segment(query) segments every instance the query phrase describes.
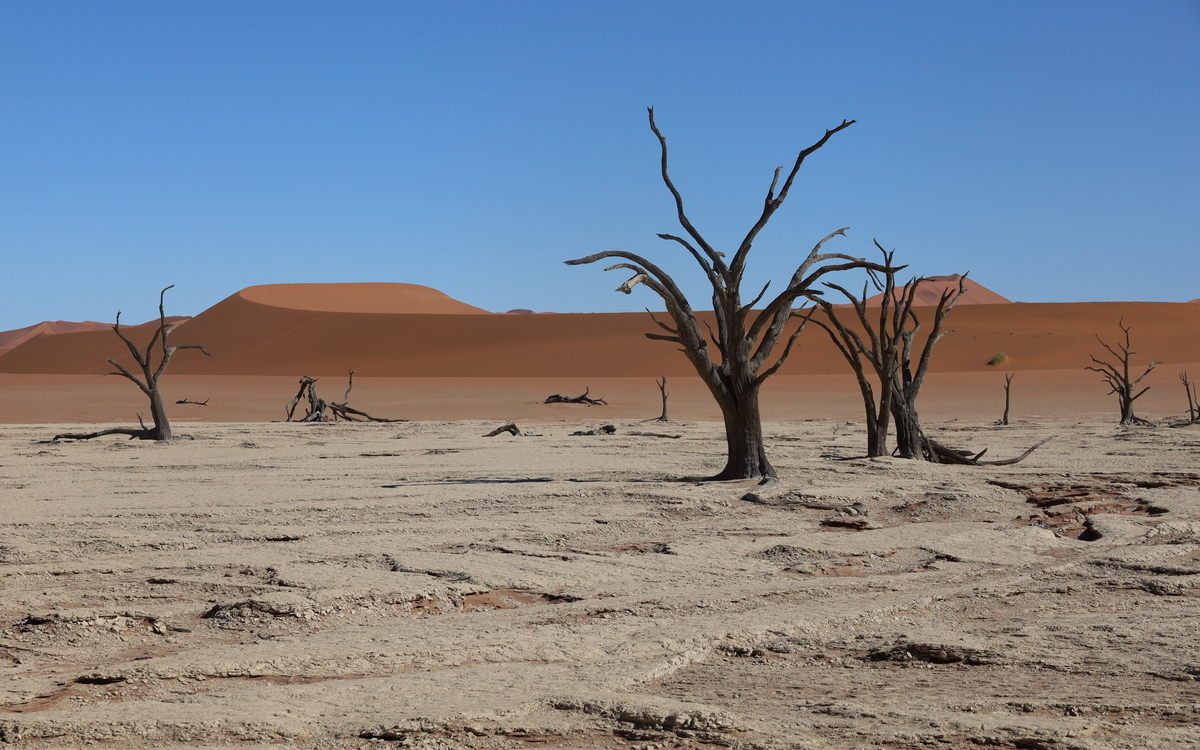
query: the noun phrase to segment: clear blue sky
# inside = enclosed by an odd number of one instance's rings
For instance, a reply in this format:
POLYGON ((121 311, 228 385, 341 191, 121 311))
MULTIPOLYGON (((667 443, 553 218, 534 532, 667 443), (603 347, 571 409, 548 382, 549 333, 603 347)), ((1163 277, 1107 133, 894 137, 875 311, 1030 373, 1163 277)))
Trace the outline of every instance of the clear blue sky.
POLYGON ((1196 0, 998 0, 994 2, 404 2, 3 0, 0 6, 0 243, 5 279, 0 301, 0 331, 51 319, 144 320, 154 316, 158 289, 174 282, 167 312, 192 315, 248 285, 287 282, 397 281, 424 284, 489 310, 608 311, 658 307, 652 293, 615 294, 624 276, 560 261, 607 249, 628 249, 658 259, 706 305, 702 280, 683 251, 654 234, 680 231, 657 171, 657 144, 646 126, 645 107, 652 104, 671 146, 672 170, 697 226, 716 243, 734 246, 757 215, 772 171, 844 118, 859 121, 814 156, 752 258, 752 283, 787 276, 814 241, 842 225, 852 231, 831 250, 867 254, 875 237, 921 274, 968 272, 998 293, 1022 301, 1145 300, 1182 301, 1200 297, 1200 6, 1196 0))

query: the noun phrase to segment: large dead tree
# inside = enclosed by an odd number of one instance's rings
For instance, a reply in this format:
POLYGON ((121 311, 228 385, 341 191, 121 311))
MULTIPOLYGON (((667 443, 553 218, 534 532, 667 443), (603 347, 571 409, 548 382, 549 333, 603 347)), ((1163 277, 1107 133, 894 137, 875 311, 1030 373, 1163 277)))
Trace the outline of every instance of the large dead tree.
POLYGON ((1146 420, 1136 417, 1133 410, 1133 402, 1149 389, 1148 385, 1135 393, 1136 387, 1154 368, 1160 362, 1151 362, 1140 376, 1133 378, 1131 367, 1131 358, 1134 353, 1130 347, 1130 327, 1125 325, 1123 319, 1118 323, 1124 335, 1124 342, 1117 344, 1115 349, 1096 335, 1097 341, 1115 358, 1115 362, 1104 361, 1090 355, 1091 360, 1099 367, 1089 366, 1084 369, 1100 373, 1105 381, 1110 387, 1110 393, 1117 396, 1120 408, 1120 425, 1141 424, 1149 424, 1146 420))
POLYGON ((913 309, 918 289, 928 279, 916 277, 897 289, 896 273, 903 268, 893 264, 894 251, 887 251, 875 241, 884 258, 883 273, 872 272, 872 279, 881 291, 878 310, 868 309, 866 284, 861 297, 836 284, 827 281, 824 285, 839 292, 848 300, 856 326, 842 320, 844 310, 823 297, 813 296, 825 318, 807 316, 825 331, 854 371, 865 407, 869 457, 888 455, 887 441, 890 419, 895 423, 897 453, 902 457, 938 460, 938 452, 922 432, 916 404, 935 346, 951 330, 944 328, 944 319, 965 291, 966 274, 960 277, 958 287, 945 289, 932 315, 931 330, 918 349, 917 336, 923 324, 913 309), (880 389, 876 395, 873 383, 880 389))
POLYGON ((678 221, 686 236, 659 234, 659 238, 676 243, 690 254, 710 282, 716 329, 700 322, 689 301, 669 273, 640 255, 620 250, 606 251, 565 262, 569 265, 589 264, 604 259, 622 260, 604 270, 625 269, 634 274, 616 290, 628 294, 640 283, 663 299, 670 324, 650 314, 662 332, 645 334, 649 338, 678 344, 710 391, 723 413, 727 444, 727 464, 713 479, 746 479, 776 476, 763 444, 759 396, 764 381, 779 370, 792 351, 802 326, 783 339, 796 300, 812 291, 817 281, 829 273, 856 268, 884 269, 863 259, 836 253, 822 253, 823 244, 848 230, 842 227, 819 241, 801 262, 782 291, 758 310, 753 307, 764 300, 769 284, 748 302, 742 300, 742 285, 749 253, 756 238, 783 204, 804 161, 837 133, 855 123, 847 120, 827 131, 815 143, 799 152, 789 172, 777 167, 766 195, 761 212, 731 256, 717 250, 695 227, 685 211, 683 198, 669 175, 667 142, 655 123, 654 109, 648 109, 649 125, 660 146, 662 180, 674 199, 678 221))
POLYGON ((160 321, 151 339, 143 351, 122 331, 119 310, 112 329, 127 347, 140 371, 140 377, 118 361, 109 357, 107 361, 118 371, 107 374, 123 376, 133 382, 149 398, 152 427, 146 427, 139 413, 140 428, 114 428, 86 434, 59 434, 53 439, 88 439, 110 434, 124 434, 134 438, 163 441, 172 439, 173 435, 160 389, 160 382, 174 353, 181 349, 197 349, 207 356, 213 356, 200 344, 170 345, 169 336, 182 322, 168 324, 165 315, 165 293, 175 285, 171 285, 161 290, 159 307, 160 321))

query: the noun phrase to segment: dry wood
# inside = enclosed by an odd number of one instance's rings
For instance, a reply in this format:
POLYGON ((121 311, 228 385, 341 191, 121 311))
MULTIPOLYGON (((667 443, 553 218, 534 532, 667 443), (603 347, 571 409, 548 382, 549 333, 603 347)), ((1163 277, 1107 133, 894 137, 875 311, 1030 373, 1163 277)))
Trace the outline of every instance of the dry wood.
POLYGON ((523 434, 515 423, 508 423, 491 431, 491 432, 484 434, 483 437, 494 437, 504 433, 508 433, 518 437, 523 434))
POLYGON ((574 397, 558 394, 553 394, 547 397, 543 403, 581 403, 589 406, 598 405, 607 405, 607 401, 602 398, 589 398, 590 388, 586 388, 584 393, 579 396, 574 397))
POLYGON ((287 422, 296 421, 304 423, 344 420, 345 421, 366 421, 388 423, 408 421, 401 419, 379 418, 348 405, 349 396, 353 387, 353 377, 356 371, 350 369, 348 386, 345 392, 343 402, 327 402, 318 396, 316 389, 317 379, 305 376, 300 379, 298 392, 285 408, 287 422), (305 416, 298 420, 294 420, 295 409, 302 399, 306 399, 308 404, 305 416))
POLYGON ((1012 465, 1020 462, 1032 454, 1035 450, 1056 437, 1050 436, 1040 441, 1016 457, 992 461, 981 460, 987 449, 973 455, 968 451, 950 448, 930 438, 925 438, 925 459, 935 463, 940 463, 975 466, 995 466, 1012 465))
POLYGON ((589 430, 583 430, 570 433, 570 436, 586 436, 609 435, 616 433, 616 426, 609 424, 589 430))

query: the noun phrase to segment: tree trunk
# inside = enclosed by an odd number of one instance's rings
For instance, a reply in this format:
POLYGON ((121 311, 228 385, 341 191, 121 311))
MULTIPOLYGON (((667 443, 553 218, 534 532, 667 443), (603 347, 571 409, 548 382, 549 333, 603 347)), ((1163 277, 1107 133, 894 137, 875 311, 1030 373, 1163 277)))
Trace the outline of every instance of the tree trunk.
POLYGON ((868 457, 888 456, 887 440, 888 432, 888 418, 886 414, 876 415, 873 408, 868 408, 866 422, 868 438, 868 457))
POLYGON ((915 408, 907 403, 904 399, 900 398, 895 401, 893 407, 893 414, 896 430, 896 443, 898 454, 901 458, 920 459, 926 457, 926 449, 925 440, 915 408))
POLYGON ((1125 393, 1119 393, 1119 399, 1121 410, 1121 415, 1120 424, 1124 425, 1133 423, 1137 421, 1133 411, 1133 400, 1128 398, 1125 393))
POLYGON ((777 476, 765 453, 759 404, 759 390, 757 386, 748 386, 739 394, 730 394, 720 400, 722 407, 726 432, 728 460, 725 468, 711 479, 718 480, 756 479, 777 476))
POLYGON ((154 425, 152 429, 153 433, 153 439, 162 441, 172 439, 173 435, 161 394, 155 382, 150 394, 151 414, 154 425))

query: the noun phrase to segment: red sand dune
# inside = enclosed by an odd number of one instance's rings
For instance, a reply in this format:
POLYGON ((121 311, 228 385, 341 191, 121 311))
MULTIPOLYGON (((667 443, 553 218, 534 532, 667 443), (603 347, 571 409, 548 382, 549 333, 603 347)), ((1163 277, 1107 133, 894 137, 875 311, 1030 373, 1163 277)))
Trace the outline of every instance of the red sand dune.
POLYGON ((239 295, 248 301, 267 306, 311 311, 349 313, 428 314, 490 314, 488 311, 460 302, 433 288, 414 284, 413 283, 313 283, 279 284, 253 286, 242 290, 239 295))
MULTIPOLYGON (((113 324, 90 321, 75 322, 67 321, 45 321, 34 325, 11 331, 0 332, 0 356, 9 351, 40 335, 52 335, 96 331, 111 331, 113 324)), ((167 316, 166 321, 170 323, 181 322, 190 319, 186 316, 167 316)), ((159 320, 153 320, 141 325, 148 326, 157 324, 159 320)), ((123 329, 140 327, 123 325, 123 329)))
POLYGON ((111 324, 89 321, 76 322, 64 321, 45 321, 30 326, 10 331, 0 332, 0 353, 13 349, 36 336, 42 334, 55 334, 107 329, 111 324))
MULTIPOLYGON (((251 287, 226 299, 177 328, 171 342, 204 344, 214 357, 182 350, 170 366, 175 375, 223 375, 340 376, 353 368, 365 377, 642 377, 694 375, 674 346, 642 336, 654 328, 646 313, 526 315, 487 314, 423 286, 380 284, 322 284, 251 287)), ((1131 325, 1136 361, 1158 360, 1167 363, 1200 362, 1200 304, 1131 302, 1127 303, 1007 304, 968 304, 954 310, 947 323, 956 330, 940 343, 931 369, 936 372, 976 372, 1075 369, 1089 364, 1089 354, 1102 354, 1095 333, 1115 343, 1120 319, 1131 325), (1001 352, 1008 358, 998 369, 986 363, 1001 352)), ((0 373, 100 374, 111 369, 104 360, 129 356, 110 330, 38 336, 0 357, 0 373)), ((847 368, 821 330, 814 327, 805 333, 781 375, 839 374, 847 368)), ((145 326, 128 329, 133 337, 145 341, 154 328, 145 326)))
MULTIPOLYGON (((914 305, 921 306, 937 305, 945 291, 956 292, 962 275, 954 274, 947 276, 929 276, 917 289, 914 299, 914 305)), ((1011 301, 968 277, 964 285, 964 295, 957 301, 956 305, 997 304, 1013 303, 1011 301)), ((868 298, 868 305, 878 306, 883 296, 881 293, 868 298)), ((853 288, 850 292, 857 292, 853 288)))

